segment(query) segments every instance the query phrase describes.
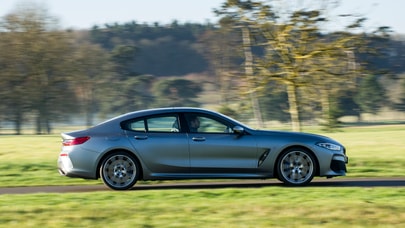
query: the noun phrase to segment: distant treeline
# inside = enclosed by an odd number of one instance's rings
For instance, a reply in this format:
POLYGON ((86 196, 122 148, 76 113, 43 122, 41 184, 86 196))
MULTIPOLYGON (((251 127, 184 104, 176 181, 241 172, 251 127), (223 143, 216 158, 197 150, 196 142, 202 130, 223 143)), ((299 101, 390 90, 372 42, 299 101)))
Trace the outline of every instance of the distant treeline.
POLYGON ((129 65, 129 71, 139 74, 149 74, 157 76, 179 76, 199 72, 203 72, 208 70, 209 65, 202 53, 203 46, 200 41, 205 33, 215 29, 212 24, 179 24, 175 22, 169 25, 158 25, 138 24, 134 22, 132 23, 108 25, 102 28, 95 26, 90 31, 90 38, 93 43, 99 44, 104 48, 111 51, 120 46, 131 46, 135 48, 132 64, 129 65))
MULTIPOLYGON (((157 76, 179 76, 194 73, 210 71, 207 57, 203 55, 206 45, 203 41, 206 35, 218 28, 212 24, 192 24, 190 23, 180 24, 175 21, 169 25, 152 24, 139 24, 135 22, 122 24, 108 24, 102 27, 94 26, 90 31, 90 38, 92 42, 99 44, 104 48, 111 51, 120 46, 131 46, 135 47, 132 64, 129 65, 129 71, 139 74, 149 74, 157 76)), ((399 74, 405 72, 405 37, 402 39, 373 39, 366 43, 370 46, 363 48, 376 49, 380 50, 379 54, 371 55, 358 55, 358 61, 370 63, 366 67, 372 72, 389 72, 395 74, 399 74)), ((261 49, 255 48, 256 53, 261 53, 261 49)))

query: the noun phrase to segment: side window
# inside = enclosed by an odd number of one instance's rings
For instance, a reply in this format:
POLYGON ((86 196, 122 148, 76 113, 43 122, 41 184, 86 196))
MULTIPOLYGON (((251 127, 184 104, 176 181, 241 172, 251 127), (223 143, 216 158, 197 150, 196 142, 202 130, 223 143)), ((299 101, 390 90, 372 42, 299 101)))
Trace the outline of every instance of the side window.
POLYGON ((200 132, 209 133, 229 133, 229 129, 228 126, 216 120, 210 118, 204 117, 200 117, 200 123, 201 121, 200 128, 200 132))
POLYGON ((179 132, 179 130, 178 126, 176 126, 177 121, 177 117, 173 116, 163 116, 159 117, 151 118, 147 119, 148 132, 179 132))
POLYGON ((231 127, 224 123, 212 118, 208 116, 207 116, 192 114, 191 113, 186 115, 186 117, 190 132, 207 133, 232 133, 231 127))
POLYGON ((126 124, 128 130, 146 132, 178 132, 180 131, 180 127, 178 123, 178 119, 177 115, 172 115, 170 116, 155 116, 149 117, 145 119, 138 119, 131 121, 126 124))

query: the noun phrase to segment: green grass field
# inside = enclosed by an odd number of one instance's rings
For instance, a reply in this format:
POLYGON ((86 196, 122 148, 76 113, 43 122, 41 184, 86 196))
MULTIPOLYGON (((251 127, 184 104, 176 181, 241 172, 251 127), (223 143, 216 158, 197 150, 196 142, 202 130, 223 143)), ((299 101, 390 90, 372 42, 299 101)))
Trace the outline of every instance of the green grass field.
POLYGON ((0 227, 16 226, 21 227, 170 227, 340 227, 403 227, 405 223, 405 188, 299 188, 266 187, 268 188, 243 188, 192 190, 157 190, 114 192, 112 191, 89 193, 44 194, 18 195, 0 195, 0 227))
MULTIPOLYGON (((86 193, 75 193, 55 194, 45 193, 21 195, 0 195, 0 227, 18 226, 23 227, 108 227, 112 226, 137 227, 283 227, 291 226, 296 227, 405 227, 405 188, 374 187, 370 188, 350 187, 316 187, 294 188, 270 186, 258 188, 189 189, 117 191, 106 191, 86 193)), ((28 135, 18 136, 1 135, 0 140, 0 187, 21 186, 101 184, 100 180, 93 181, 60 177, 57 171, 56 164, 61 144, 59 135, 43 136, 28 135)), ((379 126, 345 128, 335 133, 322 133, 339 141, 347 147, 349 161, 347 178, 356 177, 405 177, 405 125, 379 126)))

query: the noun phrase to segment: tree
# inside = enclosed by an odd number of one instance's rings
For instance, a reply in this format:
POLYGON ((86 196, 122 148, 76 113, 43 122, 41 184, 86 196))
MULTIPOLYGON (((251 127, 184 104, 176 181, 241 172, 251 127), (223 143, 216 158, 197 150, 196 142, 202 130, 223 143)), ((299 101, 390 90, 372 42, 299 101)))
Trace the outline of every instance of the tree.
POLYGON ((0 53, 0 64, 1 68, 0 73, 0 86, 1 112, 3 117, 14 123, 14 127, 16 134, 21 134, 21 129, 24 119, 24 114, 30 108, 30 100, 26 90, 30 85, 29 75, 24 72, 27 71, 24 61, 23 48, 16 38, 14 33, 8 32, 2 32, 0 35, 0 49, 2 50, 0 53), (25 98, 27 99, 20 99, 25 98))
POLYGON ((361 70, 356 61, 354 55, 354 51, 351 50, 357 41, 355 35, 345 34, 334 34, 327 37, 319 37, 319 40, 316 46, 323 51, 307 61, 306 64, 311 66, 308 71, 312 76, 307 77, 309 85, 301 89, 307 98, 306 100, 313 103, 318 101, 320 108, 320 121, 325 130, 329 131, 333 130, 339 126, 338 119, 344 113, 338 99, 345 96, 345 94, 356 87, 356 79, 361 76, 361 70))
POLYGON ((265 42, 266 54, 259 67, 266 76, 271 80, 279 81, 286 85, 293 129, 299 132, 301 128, 300 107, 307 102, 320 102, 322 109, 322 119, 326 125, 330 125, 335 121, 331 111, 332 101, 337 96, 341 89, 353 84, 355 74, 351 73, 355 69, 347 64, 349 61, 353 61, 354 57, 353 51, 357 44, 357 36, 349 33, 343 33, 333 36, 328 36, 322 35, 320 29, 327 21, 321 10, 300 10, 296 11, 292 11, 284 22, 279 24, 272 22, 264 23, 263 33, 265 38, 265 42), (299 98, 301 92, 302 97, 310 100, 308 101, 299 98), (315 97, 310 95, 315 93, 315 97))
MULTIPOLYGON (((246 94, 250 97, 251 105, 253 110, 254 116, 258 123, 259 128, 264 126, 261 112, 258 94, 257 93, 258 88, 260 88, 259 83, 261 80, 259 77, 260 75, 255 74, 254 65, 254 59, 252 47, 256 45, 253 38, 257 32, 258 24, 255 20, 255 16, 258 17, 261 12, 261 8, 263 7, 262 3, 258 1, 251 1, 229 0, 222 4, 222 8, 214 10, 216 14, 223 17, 221 20, 223 25, 233 28, 240 31, 242 43, 241 44, 241 49, 243 54, 244 64, 244 70, 243 75, 247 85, 245 86, 246 90, 246 94)), ((273 14, 266 14, 266 17, 272 18, 273 14)))
POLYGON ((260 101, 262 110, 264 111, 263 116, 264 120, 276 120, 282 122, 288 122, 290 118, 289 117, 289 109, 287 100, 288 100, 287 94, 282 84, 277 85, 277 83, 271 83, 266 86, 266 90, 262 92, 263 96, 260 97, 260 101))
POLYGON ((197 98, 198 94, 202 91, 201 85, 195 82, 189 80, 183 79, 162 79, 154 84, 153 89, 153 94, 155 95, 156 105, 157 106, 169 107, 174 106, 191 106, 195 107, 200 105, 192 98, 197 98))
POLYGON ((135 60, 135 56, 137 49, 135 46, 127 45, 117 45, 111 52, 111 60, 114 64, 114 70, 117 75, 119 79, 124 80, 130 76, 136 74, 132 66, 134 64, 135 60))
POLYGON ((230 105, 238 99, 242 95, 238 92, 230 92, 233 91, 239 91, 240 83, 236 75, 240 73, 237 70, 240 64, 240 52, 237 48, 240 42, 240 37, 237 36, 240 34, 233 31, 232 27, 226 26, 229 24, 221 20, 221 28, 207 31, 199 39, 200 45, 199 52, 206 58, 209 65, 210 74, 215 75, 216 84, 219 88, 220 100, 220 104, 224 106, 230 105))
MULTIPOLYGON (((331 107, 341 88, 354 82, 353 78, 359 75, 351 72, 359 68, 348 67, 349 62, 354 63, 354 52, 359 45, 359 36, 347 32, 337 33, 333 35, 324 35, 322 30, 328 23, 327 13, 328 9, 328 1, 318 1, 319 10, 313 3, 310 7, 290 8, 274 7, 274 1, 256 1, 228 0, 223 6, 224 10, 219 12, 232 18, 235 25, 242 25, 245 40, 249 31, 255 31, 250 35, 256 42, 249 44, 245 42, 243 46, 261 46, 265 51, 264 55, 256 56, 255 67, 255 75, 261 75, 262 77, 250 86, 256 90, 260 88, 264 89, 272 80, 283 84, 287 90, 290 117, 293 131, 301 131, 301 111, 304 105, 311 102, 320 102, 324 120, 327 124, 332 123, 331 107), (309 96, 315 92, 318 96, 309 96)), ((347 31, 361 28, 364 18, 350 17, 355 20, 346 27, 347 31)), ((251 69, 249 62, 247 61, 246 69, 251 69)), ((249 50, 244 52, 249 54, 249 50)), ((343 15, 347 17, 351 15, 343 15)))
POLYGON ((315 25, 320 16, 316 14, 308 14, 304 12, 297 12, 291 16, 289 23, 281 25, 277 25, 270 23, 264 25, 263 34, 265 39, 264 44, 266 50, 266 54, 260 64, 259 69, 272 80, 278 81, 285 85, 288 97, 289 107, 289 112, 291 116, 292 127, 294 131, 301 131, 298 91, 300 87, 306 86, 306 79, 303 74, 307 70, 307 66, 305 60, 312 57, 316 52, 311 46, 316 38, 317 29, 315 25))
POLYGON ((101 104, 101 110, 103 114, 121 114, 127 112, 131 112, 137 110, 149 108, 153 107, 154 97, 152 94, 152 87, 156 80, 154 76, 148 75, 138 75, 129 77, 125 80, 117 80, 111 79, 103 88, 102 94, 104 94, 101 104))
POLYGON ((5 100, 5 108, 11 115, 11 119, 15 124, 16 133, 20 134, 24 115, 30 113, 36 120, 36 132, 41 134, 44 130, 49 133, 51 130, 51 121, 56 119, 65 111, 69 110, 69 103, 64 101, 69 94, 68 83, 65 78, 69 73, 69 64, 71 49, 70 37, 68 33, 59 31, 56 19, 48 15, 45 9, 34 4, 28 4, 22 6, 12 13, 8 15, 2 20, 1 27, 1 39, 2 47, 1 58, 3 67, 1 73, 2 79, 2 99, 5 100))
POLYGON ((399 101, 396 105, 396 109, 402 112, 405 112, 405 79, 403 79, 401 83, 401 91, 399 99, 399 101))
POLYGON ((377 114, 380 109, 385 103, 386 99, 385 97, 385 93, 383 88, 378 81, 378 77, 374 75, 367 75, 360 83, 358 94, 355 98, 356 103, 358 104, 362 112, 367 113, 373 114, 377 114))
POLYGON ((110 61, 108 53, 98 45, 87 43, 86 42, 75 47, 75 52, 72 58, 74 66, 73 74, 70 78, 70 83, 74 89, 75 95, 77 97, 81 112, 84 112, 85 120, 87 126, 92 126, 93 124, 94 115, 99 109, 100 104, 107 95, 106 88, 110 87, 113 75, 112 65, 110 61))

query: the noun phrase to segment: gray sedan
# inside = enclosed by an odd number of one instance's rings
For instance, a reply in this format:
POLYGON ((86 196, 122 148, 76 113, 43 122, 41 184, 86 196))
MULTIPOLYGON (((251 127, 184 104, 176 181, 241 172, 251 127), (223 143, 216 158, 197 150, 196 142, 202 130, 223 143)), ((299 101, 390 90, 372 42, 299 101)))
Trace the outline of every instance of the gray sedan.
POLYGON ((325 136, 304 133, 256 130, 220 113, 204 109, 178 107, 143 110, 125 114, 109 120, 85 130, 62 133, 63 145, 57 163, 60 174, 70 177, 76 177, 88 179, 102 179, 105 185, 112 189, 119 190, 125 190, 131 188, 139 180, 214 179, 218 178, 241 179, 256 179, 277 178, 288 186, 301 186, 310 183, 314 176, 328 177, 345 176, 348 159, 343 145, 325 136))

